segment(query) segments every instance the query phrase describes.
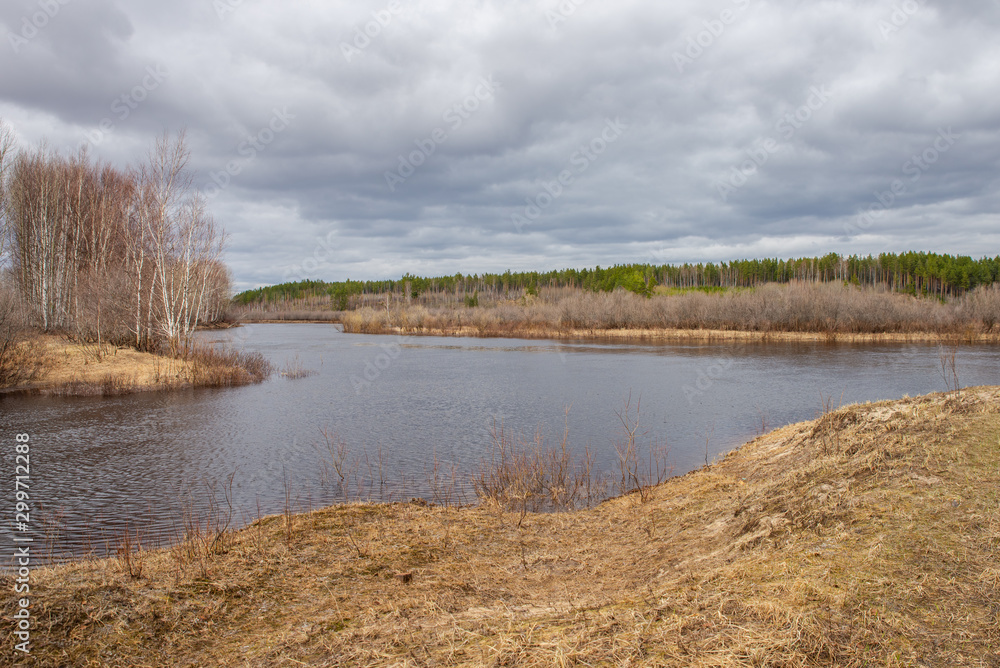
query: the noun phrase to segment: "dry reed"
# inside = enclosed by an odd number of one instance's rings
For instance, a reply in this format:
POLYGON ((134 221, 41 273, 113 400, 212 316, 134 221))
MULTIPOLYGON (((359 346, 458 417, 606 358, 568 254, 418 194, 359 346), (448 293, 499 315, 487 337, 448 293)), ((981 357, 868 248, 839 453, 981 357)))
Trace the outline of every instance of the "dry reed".
POLYGON ((345 332, 376 334, 398 331, 410 333, 460 332, 473 335, 506 336, 558 333, 568 331, 597 333, 618 330, 700 330, 726 332, 783 333, 817 333, 833 337, 840 335, 904 335, 918 333, 969 338, 995 335, 995 325, 1000 319, 1000 286, 981 287, 958 300, 946 303, 933 298, 920 298, 876 288, 861 288, 844 284, 794 282, 712 294, 696 291, 645 298, 623 290, 610 293, 594 293, 570 289, 541 289, 539 297, 497 301, 472 308, 459 306, 432 308, 400 302, 385 308, 364 307, 341 316, 345 332))

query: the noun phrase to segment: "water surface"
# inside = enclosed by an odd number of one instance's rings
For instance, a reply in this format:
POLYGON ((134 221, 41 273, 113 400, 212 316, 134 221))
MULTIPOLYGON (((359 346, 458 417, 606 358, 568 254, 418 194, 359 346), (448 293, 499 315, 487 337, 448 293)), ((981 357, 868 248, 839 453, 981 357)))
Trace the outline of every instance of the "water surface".
MULTIPOLYGON (((349 335, 332 325, 253 325, 200 337, 261 351, 280 368, 297 364, 316 373, 294 381, 280 375, 253 387, 146 393, 114 398, 8 397, 0 400, 0 436, 9 443, 2 452, 3 477, 13 490, 13 434, 25 431, 31 435, 32 533, 54 558, 91 552, 102 556, 126 525, 139 528, 147 543, 171 540, 181 530, 184 516, 203 516, 210 507, 233 509, 231 522, 237 526, 259 515, 281 512, 288 501, 297 509, 324 506, 342 498, 322 431, 346 443, 357 475, 387 482, 364 490, 390 500, 466 493, 468 477, 487 453, 494 424, 530 438, 537 429, 548 442, 558 442, 568 425, 570 446, 578 451, 588 445, 605 471, 614 465, 613 441, 624 434, 617 414, 631 395, 632 416, 638 404, 643 443, 667 444, 675 473, 685 473, 772 427, 815 417, 829 397, 836 403, 896 398, 947 389, 937 345, 792 343, 644 344, 349 335)), ((962 385, 1000 384, 1000 355, 994 346, 971 346, 957 351, 957 371, 962 385)), ((13 546, 10 522, 5 522, 0 541, 13 546)))

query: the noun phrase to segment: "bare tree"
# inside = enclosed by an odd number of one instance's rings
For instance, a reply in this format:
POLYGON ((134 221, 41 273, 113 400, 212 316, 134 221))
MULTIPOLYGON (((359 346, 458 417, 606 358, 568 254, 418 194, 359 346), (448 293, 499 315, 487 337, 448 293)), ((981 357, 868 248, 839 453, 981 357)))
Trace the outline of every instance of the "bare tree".
POLYGON ((141 234, 153 267, 151 291, 158 303, 148 305, 156 320, 159 331, 167 341, 173 354, 179 352, 199 322, 203 303, 213 275, 213 266, 220 258, 225 240, 205 208, 204 199, 192 189, 192 178, 187 168, 190 154, 186 146, 185 133, 181 132, 173 141, 165 134, 158 138, 141 173, 141 185, 146 201, 138 210, 141 220, 141 234))
POLYGON ((204 199, 193 189, 184 132, 172 139, 166 133, 157 139, 144 165, 124 172, 91 159, 86 150, 67 158, 43 146, 14 155, 13 133, 0 123, 0 268, 9 260, 20 301, 44 330, 61 330, 92 346, 99 358, 106 342, 128 343, 139 349, 152 350, 165 340, 174 354, 180 352, 199 323, 208 318, 219 318, 229 297, 230 275, 221 260, 225 237, 206 210, 204 199))
POLYGON ((202 312, 199 319, 201 322, 216 323, 223 321, 226 317, 231 304, 232 292, 232 279, 230 269, 222 262, 218 260, 208 264, 208 281, 206 293, 202 308, 202 312))
POLYGON ((67 165, 56 155, 43 146, 32 153, 21 152, 14 163, 8 190, 7 217, 11 232, 10 240, 15 274, 21 292, 28 304, 32 306, 43 328, 47 330, 64 326, 68 320, 71 288, 70 261, 72 256, 69 247, 74 238, 74 231, 68 228, 67 194, 70 190, 67 165))
POLYGON ((12 131, 1 118, 0 121, 0 270, 5 266, 6 256, 8 245, 9 231, 7 215, 7 183, 9 172, 9 166, 13 158, 16 147, 16 141, 12 131))

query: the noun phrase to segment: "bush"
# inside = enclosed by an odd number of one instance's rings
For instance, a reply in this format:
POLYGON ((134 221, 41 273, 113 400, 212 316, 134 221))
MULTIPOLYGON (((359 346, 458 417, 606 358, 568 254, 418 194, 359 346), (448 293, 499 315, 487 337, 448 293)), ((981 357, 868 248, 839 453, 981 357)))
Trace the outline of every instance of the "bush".
POLYGON ((980 322, 985 332, 991 332, 1000 319, 1000 284, 995 284, 988 286, 982 286, 967 294, 962 301, 962 309, 968 318, 980 322))
POLYGON ((527 512, 571 510, 575 508, 589 506, 604 498, 607 483, 595 471, 591 454, 588 448, 579 460, 575 460, 568 446, 568 433, 564 434, 561 444, 557 446, 547 446, 538 432, 532 442, 513 437, 501 425, 491 429, 491 446, 488 458, 480 462, 479 469, 473 479, 473 486, 479 501, 506 510, 519 512, 522 522, 527 512))
POLYGON ((35 380, 45 370, 46 362, 43 345, 30 336, 22 306, 13 291, 0 285, 0 388, 14 387, 35 380))
POLYGON ((188 359, 191 363, 191 380, 193 385, 205 387, 219 387, 245 385, 264 381, 271 376, 274 370, 273 365, 259 352, 242 351, 226 347, 196 346, 188 353, 188 359))

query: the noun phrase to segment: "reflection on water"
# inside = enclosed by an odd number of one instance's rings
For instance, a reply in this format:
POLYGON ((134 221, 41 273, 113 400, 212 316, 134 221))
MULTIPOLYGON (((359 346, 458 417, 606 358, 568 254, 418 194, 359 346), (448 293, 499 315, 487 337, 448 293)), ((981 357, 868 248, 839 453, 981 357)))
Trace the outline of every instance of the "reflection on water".
MULTIPOLYGON (((351 472, 344 483, 390 499, 467 493, 467 477, 486 452, 494 422, 529 436, 538 428, 546 439, 559 441, 566 422, 573 448, 591 447, 601 468, 610 469, 621 426, 615 413, 629 395, 641 399, 641 430, 648 440, 668 443, 676 473, 688 472, 761 431, 816 416, 825 396, 846 402, 894 398, 946 389, 939 348, 924 345, 772 344, 631 344, 348 335, 329 325, 257 325, 221 333, 202 333, 207 340, 228 340, 266 354, 279 368, 296 359, 316 374, 292 381, 280 376, 258 386, 141 394, 115 398, 72 398, 8 397, 0 400, 0 434, 10 442, 16 432, 30 432, 34 536, 55 556, 93 552, 101 556, 125 526, 140 527, 147 544, 175 540, 185 516, 203 517, 213 509, 232 515, 232 524, 284 510, 286 490, 299 510, 341 500, 340 477, 333 466, 339 441, 347 444, 351 472)), ((956 366, 962 385, 1000 384, 1000 355, 993 346, 960 348, 956 366)), ((13 489, 13 447, 3 449, 3 470, 13 489)), ((12 546, 9 523, 2 538, 12 546)))

